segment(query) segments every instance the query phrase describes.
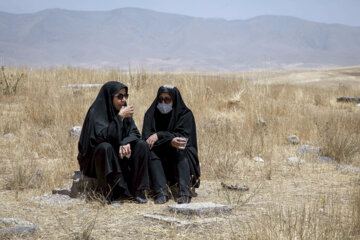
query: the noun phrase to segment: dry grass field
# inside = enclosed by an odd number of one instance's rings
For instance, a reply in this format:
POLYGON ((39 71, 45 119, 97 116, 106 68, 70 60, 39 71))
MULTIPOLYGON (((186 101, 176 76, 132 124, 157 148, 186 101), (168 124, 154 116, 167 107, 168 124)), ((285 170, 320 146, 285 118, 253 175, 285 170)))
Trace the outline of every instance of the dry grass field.
MULTIPOLYGON (((22 236, 6 236, 10 239, 293 239, 360 239, 360 171, 340 170, 341 165, 360 167, 360 108, 353 103, 338 103, 335 98, 343 96, 360 96, 360 67, 287 71, 261 71, 230 73, 153 73, 140 70, 133 73, 114 71, 67 68, 31 70, 6 68, 4 72, 8 79, 24 74, 15 93, 9 94, 0 92, 0 218, 22 218, 35 224, 40 228, 36 233, 22 236), (65 200, 61 202, 41 201, 43 194, 51 194, 51 189, 64 187, 70 184, 73 171, 78 169, 77 156, 77 140, 69 137, 69 131, 73 126, 81 125, 88 109, 98 94, 99 88, 63 88, 66 84, 103 83, 112 80, 117 80, 129 86, 129 104, 135 106, 136 112, 134 116, 137 126, 141 131, 144 113, 155 97, 158 86, 168 83, 178 86, 185 102, 195 115, 202 175, 198 196, 192 202, 208 201, 233 205, 232 214, 221 215, 216 222, 181 227, 145 219, 141 214, 152 213, 167 213, 166 206, 174 201, 159 206, 150 201, 143 206, 127 201, 120 206, 104 205, 97 201, 65 200), (319 163, 315 157, 302 158, 305 162, 293 163, 286 159, 297 155, 298 147, 303 144, 323 147, 322 155, 334 159, 333 163, 319 163), (249 192, 232 191, 222 188, 220 182, 249 186, 249 192), (292 145, 287 142, 287 137, 294 134, 300 138, 300 145, 292 145), (261 157, 265 162, 255 162, 253 157, 261 157), (12 133, 15 137, 3 137, 8 133, 12 133), (260 123, 258 119, 264 119, 266 125, 260 123)), ((3 75, 0 79, 2 89, 6 88, 3 75)), ((197 217, 190 219, 196 221, 197 217)))

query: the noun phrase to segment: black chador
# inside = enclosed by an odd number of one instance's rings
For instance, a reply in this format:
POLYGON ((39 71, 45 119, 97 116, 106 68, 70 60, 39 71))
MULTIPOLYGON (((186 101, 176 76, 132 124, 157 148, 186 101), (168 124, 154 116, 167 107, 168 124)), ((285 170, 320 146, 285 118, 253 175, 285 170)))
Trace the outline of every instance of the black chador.
POLYGON ((200 168, 199 164, 197 146, 196 127, 194 117, 191 111, 184 103, 179 91, 176 87, 166 85, 159 88, 156 98, 144 116, 144 120, 142 134, 143 139, 148 140, 155 132, 158 138, 151 148, 150 167, 150 172, 152 183, 152 187, 158 197, 155 199, 155 203, 163 203, 167 201, 168 197, 168 186, 178 185, 179 189, 179 194, 178 203, 190 202, 191 198, 191 194, 190 187, 199 187, 200 183, 200 168), (161 98, 159 98, 162 93, 167 93, 171 96, 172 106, 168 113, 159 110, 158 104, 160 104, 161 98), (184 137, 188 139, 185 149, 179 149, 171 145, 172 140, 177 137, 184 137))
POLYGON ((82 173, 89 177, 97 178, 98 182, 98 190, 102 191, 107 194, 111 192, 113 197, 123 194, 129 196, 133 196, 140 192, 149 188, 149 184, 148 167, 150 155, 149 149, 145 141, 140 139, 140 134, 136 126, 134 121, 131 117, 122 119, 114 105, 113 101, 117 94, 121 89, 125 89, 127 98, 128 88, 120 82, 107 82, 101 89, 96 99, 88 111, 82 127, 81 135, 78 145, 78 160, 82 173), (130 143, 131 149, 131 154, 130 158, 119 159, 119 147, 130 143))

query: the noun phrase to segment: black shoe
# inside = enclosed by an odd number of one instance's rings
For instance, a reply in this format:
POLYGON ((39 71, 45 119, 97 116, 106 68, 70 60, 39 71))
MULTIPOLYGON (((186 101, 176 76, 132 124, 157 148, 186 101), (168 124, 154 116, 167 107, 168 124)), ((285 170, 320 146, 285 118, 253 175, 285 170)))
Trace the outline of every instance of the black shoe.
POLYGON ((146 197, 144 193, 144 191, 138 191, 139 192, 136 192, 135 196, 135 200, 138 202, 136 203, 143 204, 147 203, 147 201, 146 197))
POLYGON ((179 204, 190 203, 191 201, 191 197, 183 195, 182 195, 177 199, 177 203, 179 204))
POLYGON ((165 195, 159 195, 154 201, 155 204, 163 204, 167 202, 168 201, 168 197, 165 195))

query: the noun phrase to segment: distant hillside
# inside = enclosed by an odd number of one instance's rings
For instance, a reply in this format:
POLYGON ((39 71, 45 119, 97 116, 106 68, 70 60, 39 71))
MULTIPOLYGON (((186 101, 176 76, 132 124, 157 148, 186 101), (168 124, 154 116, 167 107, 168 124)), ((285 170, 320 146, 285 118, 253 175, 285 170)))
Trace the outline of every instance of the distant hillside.
POLYGON ((123 8, 104 12, 85 12, 56 9, 51 9, 31 14, 12 14, 0 12, 0 57, 6 64, 36 66, 45 66, 70 65, 89 67, 112 67, 127 69, 130 63, 133 67, 143 67, 148 70, 233 71, 258 68, 287 68, 360 65, 360 28, 334 24, 322 24, 284 16, 261 16, 247 20, 206 19, 133 8, 123 8))

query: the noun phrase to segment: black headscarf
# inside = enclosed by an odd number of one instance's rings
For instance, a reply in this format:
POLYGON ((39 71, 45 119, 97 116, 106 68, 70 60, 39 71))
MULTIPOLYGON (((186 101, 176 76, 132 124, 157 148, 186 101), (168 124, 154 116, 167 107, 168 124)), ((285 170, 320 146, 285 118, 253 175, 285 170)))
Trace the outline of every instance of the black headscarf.
POLYGON ((184 137, 188 138, 187 146, 184 150, 189 160, 190 170, 193 177, 193 183, 197 188, 199 185, 200 170, 197 147, 196 126, 194 117, 190 109, 185 104, 178 89, 175 87, 168 85, 164 85, 159 88, 155 99, 145 114, 142 132, 142 136, 145 140, 155 133, 158 135, 158 141, 154 143, 154 148, 169 144, 174 137, 184 137), (161 116, 161 114, 157 108, 157 100, 161 93, 168 93, 171 97, 173 101, 172 111, 169 113, 169 122, 166 130, 163 129, 159 130, 156 123, 160 119, 156 116, 161 116))
POLYGON ((78 158, 81 170, 86 170, 92 155, 93 151, 98 144, 102 142, 109 142, 114 148, 118 152, 120 145, 124 145, 138 139, 140 135, 132 118, 125 118, 123 122, 121 118, 118 114, 119 112, 113 105, 113 97, 119 90, 124 88, 128 94, 128 87, 119 82, 111 81, 104 84, 100 90, 98 95, 94 102, 89 109, 86 116, 83 124, 78 146, 79 153, 78 158))

